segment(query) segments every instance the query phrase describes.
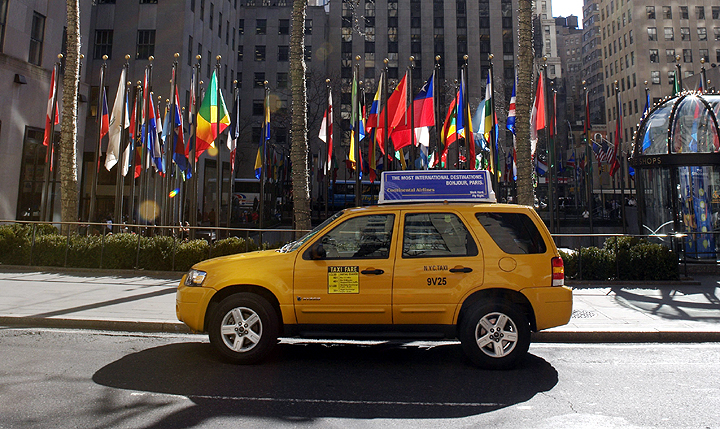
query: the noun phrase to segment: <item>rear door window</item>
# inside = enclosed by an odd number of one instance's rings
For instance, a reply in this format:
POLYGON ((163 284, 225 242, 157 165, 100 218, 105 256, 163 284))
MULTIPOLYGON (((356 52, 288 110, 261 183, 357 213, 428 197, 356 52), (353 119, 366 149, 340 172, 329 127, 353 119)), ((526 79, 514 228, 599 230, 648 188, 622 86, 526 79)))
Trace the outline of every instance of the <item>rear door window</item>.
POLYGON ((475 214, 478 220, 501 250, 509 254, 534 254, 547 252, 546 245, 540 232, 532 220, 526 214, 522 213, 490 212, 484 212, 475 214))
POLYGON ((474 256, 478 254, 477 246, 468 230, 456 214, 449 213, 414 213, 405 215, 405 226, 403 238, 402 258, 425 257, 474 256))

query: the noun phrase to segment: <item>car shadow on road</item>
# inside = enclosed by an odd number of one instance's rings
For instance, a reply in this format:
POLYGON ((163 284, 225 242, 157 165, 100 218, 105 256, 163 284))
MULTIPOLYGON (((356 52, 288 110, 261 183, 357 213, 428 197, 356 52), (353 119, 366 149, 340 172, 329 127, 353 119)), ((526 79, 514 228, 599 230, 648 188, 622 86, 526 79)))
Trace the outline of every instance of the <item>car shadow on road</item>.
POLYGON ((325 343, 281 344, 273 357, 262 364, 247 366, 232 365, 219 360, 208 343, 190 342, 156 347, 128 355, 102 368, 93 375, 93 382, 112 388, 185 396, 193 402, 194 406, 178 411, 152 427, 191 427, 216 417, 258 417, 289 421, 310 421, 321 418, 371 419, 376 418, 450 418, 477 415, 527 401, 538 393, 551 390, 558 383, 558 373, 548 362, 530 353, 517 369, 505 371, 487 371, 471 366, 464 357, 458 344, 417 345, 387 342, 369 344, 325 343))

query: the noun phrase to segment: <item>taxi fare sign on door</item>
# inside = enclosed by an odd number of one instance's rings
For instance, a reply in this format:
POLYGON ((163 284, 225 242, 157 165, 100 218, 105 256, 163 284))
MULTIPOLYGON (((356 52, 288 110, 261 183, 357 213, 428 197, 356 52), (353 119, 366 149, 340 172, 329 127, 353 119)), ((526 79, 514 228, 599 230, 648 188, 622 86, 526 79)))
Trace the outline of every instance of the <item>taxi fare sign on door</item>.
POLYGON ((359 293, 359 266, 336 266, 334 267, 328 267, 328 294, 336 294, 359 293))

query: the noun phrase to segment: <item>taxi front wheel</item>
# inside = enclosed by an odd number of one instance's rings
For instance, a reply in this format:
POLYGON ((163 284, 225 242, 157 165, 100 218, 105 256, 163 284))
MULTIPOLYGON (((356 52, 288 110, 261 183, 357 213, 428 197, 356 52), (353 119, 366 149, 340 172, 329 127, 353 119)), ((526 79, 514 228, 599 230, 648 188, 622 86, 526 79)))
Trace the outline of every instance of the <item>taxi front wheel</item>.
POLYGON ((209 339, 212 344, 227 361, 239 364, 250 364, 258 362, 267 356, 277 344, 279 325, 277 315, 272 306, 264 299, 257 295, 249 293, 239 293, 228 297, 221 301, 210 322, 209 329, 209 339))
POLYGON ((486 369, 506 369, 514 367, 527 353, 530 342, 530 328, 526 316, 514 305, 498 301, 484 303, 479 303, 470 308, 468 313, 463 319, 460 329, 460 338, 463 350, 467 356, 474 364, 486 369))

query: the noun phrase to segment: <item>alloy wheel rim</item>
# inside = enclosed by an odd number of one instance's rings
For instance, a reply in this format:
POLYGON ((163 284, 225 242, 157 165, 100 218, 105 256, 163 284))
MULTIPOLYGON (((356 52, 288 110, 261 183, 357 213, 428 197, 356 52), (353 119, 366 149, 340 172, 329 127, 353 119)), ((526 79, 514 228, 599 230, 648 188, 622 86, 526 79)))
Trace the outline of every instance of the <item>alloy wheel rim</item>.
POLYGON ((252 309, 245 307, 236 307, 226 313, 221 322, 220 331, 221 337, 224 343, 230 350, 241 353, 247 352, 256 347, 262 337, 263 329, 261 320, 258 314, 252 309))
POLYGON ((475 341, 480 350, 486 355, 493 358, 501 358, 506 356, 512 352, 518 343, 518 330, 516 325, 512 319, 506 315, 500 312, 493 312, 485 315, 479 320, 475 330, 475 341))

